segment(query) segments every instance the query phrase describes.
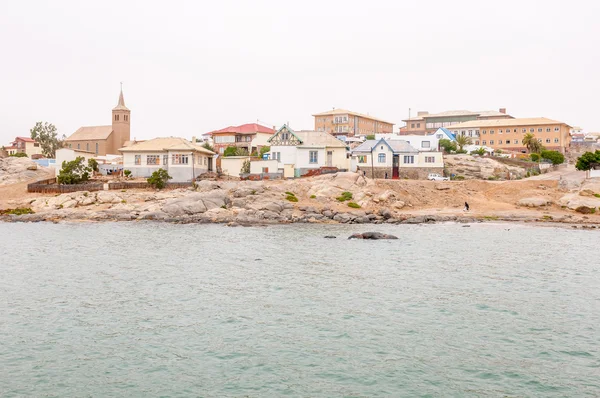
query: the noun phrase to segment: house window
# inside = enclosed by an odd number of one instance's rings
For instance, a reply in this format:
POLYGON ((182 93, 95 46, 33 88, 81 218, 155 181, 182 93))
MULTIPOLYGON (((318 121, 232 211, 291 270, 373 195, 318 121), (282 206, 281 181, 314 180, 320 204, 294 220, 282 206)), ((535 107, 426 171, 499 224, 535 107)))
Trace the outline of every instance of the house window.
POLYGON ((510 144, 510 140, 506 140, 505 142, 506 144, 510 144))
POLYGON ((124 120, 127 121, 128 121, 128 115, 124 115, 124 120))
POLYGON ((134 164, 137 165, 141 165, 141 155, 135 155, 135 157, 134 164))
POLYGON ((80 149, 80 144, 78 143, 77 145, 77 149, 80 149))
POLYGON ((119 121, 119 116, 117 113, 115 116, 115 121, 119 121))
POLYGON ((546 128, 546 132, 551 132, 551 128, 546 128))
POLYGON ((420 123, 417 123, 417 128, 420 128, 420 123))
POLYGON ((378 154, 378 162, 381 163, 385 163, 386 161, 386 155, 385 153, 382 153, 378 154))
POLYGON ((503 130, 501 129, 499 129, 498 133, 501 134, 503 133, 503 130))
POLYGON ((488 131, 484 130, 483 129, 482 134, 487 134, 487 132, 488 131))
POLYGON ((489 134, 490 132, 490 134, 494 134, 494 130, 490 130, 489 134))
POLYGON ((542 140, 541 137, 540 139, 539 137, 538 142, 540 142, 541 144, 542 140))
POLYGON ((34 147, 39 147, 40 146, 39 143, 35 142, 37 143, 34 143, 34 147))
POLYGON ((168 165, 168 155, 163 155, 163 165, 168 165))
POLYGON ((549 138, 547 138, 546 141, 546 143, 551 143, 551 139, 549 138))
POLYGON ((414 164, 414 156, 410 155, 405 155, 403 159, 405 164, 414 164))
POLYGON ((498 144, 499 143, 500 146, 503 142, 502 140, 499 140, 498 144))
POLYGON ((309 151, 309 163, 313 164, 318 163, 318 151, 309 151))
POLYGON ((271 155, 272 159, 275 160, 281 161, 281 153, 279 152, 272 152, 271 155))
POLYGON ((555 132, 559 132, 560 130, 560 128, 559 127, 555 127, 554 130, 555 132))
POLYGON ((173 154, 172 157, 172 164, 188 164, 189 162, 189 156, 184 154, 173 154))
POLYGON ((533 133, 535 130, 534 128, 530 128, 530 130, 529 131, 533 133))
POLYGON ((490 140, 490 145, 493 145, 494 144, 494 140, 490 140))
POLYGON ((477 141, 476 140, 475 145, 480 145, 480 143, 481 142, 477 141))
POLYGON ((361 155, 357 157, 358 161, 358 163, 367 163, 366 157, 367 158, 365 155, 361 155))
POLYGON ((425 163, 435 163, 435 157, 431 156, 427 156, 426 158, 425 156, 425 163))
POLYGON ((554 141, 554 143, 559 143, 559 138, 555 138, 554 141))
POLYGON ((522 131, 522 133, 526 133, 527 129, 526 131, 526 128, 523 128, 522 131))
POLYGON ((160 156, 158 155, 147 155, 147 165, 159 165, 160 163, 160 156))
POLYGON ((486 145, 487 143, 486 139, 485 141, 484 139, 482 142, 482 145, 486 145))
POLYGON ((415 128, 415 124, 413 123, 411 123, 411 128, 415 128))
POLYGON ((518 132, 516 128, 514 129, 514 133, 517 133, 518 132))
POLYGON ((422 141, 421 143, 421 147, 424 148, 430 148, 431 146, 431 145, 430 141, 422 141))

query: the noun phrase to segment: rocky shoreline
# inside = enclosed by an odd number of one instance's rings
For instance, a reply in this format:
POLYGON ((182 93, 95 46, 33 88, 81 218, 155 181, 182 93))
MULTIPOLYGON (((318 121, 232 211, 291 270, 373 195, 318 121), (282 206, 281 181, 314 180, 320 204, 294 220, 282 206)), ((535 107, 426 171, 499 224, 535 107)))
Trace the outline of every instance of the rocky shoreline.
MULTIPOLYGON (((329 224, 419 224, 453 222, 457 223, 498 222, 531 222, 549 225, 579 225, 591 228, 600 228, 600 214, 583 215, 567 209, 572 201, 572 207, 584 202, 593 207, 599 200, 594 194, 581 196, 580 191, 558 191, 556 182, 509 182, 514 185, 497 186, 493 183, 480 181, 446 183, 423 181, 399 181, 366 179, 354 173, 339 173, 306 179, 283 181, 201 181, 194 188, 163 191, 139 190, 77 192, 52 196, 48 195, 12 201, 9 208, 32 214, 0 214, 0 222, 62 222, 153 221, 184 224, 195 223, 214 223, 230 225, 261 225, 306 223, 329 224), (467 200, 479 211, 466 213, 462 212, 463 203, 467 200), (568 198, 569 202, 561 205, 560 198, 568 198), (516 195, 505 197, 512 190, 516 195), (495 192, 502 187, 501 195, 495 192)), ((592 192, 595 187, 588 187, 583 192, 592 192)))

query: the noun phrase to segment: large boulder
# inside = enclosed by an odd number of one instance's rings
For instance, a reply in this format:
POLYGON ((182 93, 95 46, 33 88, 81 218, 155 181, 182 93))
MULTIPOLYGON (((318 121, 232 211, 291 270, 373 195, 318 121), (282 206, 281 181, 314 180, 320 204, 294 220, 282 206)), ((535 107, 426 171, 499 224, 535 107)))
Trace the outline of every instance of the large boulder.
POLYGON ((208 210, 227 206, 230 202, 226 193, 221 190, 215 190, 213 191, 197 193, 192 193, 179 198, 170 199, 166 201, 162 208, 163 212, 171 216, 176 217, 186 215, 192 215, 206 212, 208 210))
POLYGON ((365 239, 370 240, 391 239, 398 239, 396 236, 377 232, 367 232, 363 233, 359 233, 351 235, 348 239, 365 239))
POLYGON ((558 204, 572 210, 575 210, 580 207, 596 208, 600 208, 600 198, 593 197, 581 196, 578 194, 567 194, 559 200, 558 204))
POLYGON ((96 200, 100 203, 107 204, 119 203, 123 200, 120 196, 113 192, 107 191, 99 191, 96 196, 96 200))

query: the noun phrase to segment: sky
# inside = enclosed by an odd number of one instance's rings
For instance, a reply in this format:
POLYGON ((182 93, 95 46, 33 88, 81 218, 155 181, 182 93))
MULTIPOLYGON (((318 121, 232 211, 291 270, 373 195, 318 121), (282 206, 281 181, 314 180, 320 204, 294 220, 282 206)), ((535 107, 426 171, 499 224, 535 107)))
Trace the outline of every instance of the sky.
POLYGON ((232 125, 256 122, 275 127, 287 122, 295 129, 314 129, 313 114, 341 107, 396 123, 395 132, 412 111, 489 110, 504 108, 515 117, 546 117, 583 127, 586 132, 600 131, 600 1, 569 1, 393 0, 297 1, 267 0, 237 1, 74 0, 2 1, 0 10, 0 144, 8 143, 16 136, 26 136, 37 121, 53 122, 60 133, 68 136, 81 126, 111 124, 111 110, 117 103, 121 81, 126 104, 131 110, 131 138, 146 139, 161 136, 191 137, 232 125))

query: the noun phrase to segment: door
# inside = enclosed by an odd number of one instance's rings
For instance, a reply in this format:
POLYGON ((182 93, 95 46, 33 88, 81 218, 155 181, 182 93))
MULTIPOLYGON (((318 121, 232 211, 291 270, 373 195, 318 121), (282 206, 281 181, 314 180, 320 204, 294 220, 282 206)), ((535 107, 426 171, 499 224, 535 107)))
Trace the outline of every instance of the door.
POLYGON ((394 179, 398 179, 399 177, 399 155, 393 155, 393 167, 392 178, 394 179))
POLYGON ((327 167, 332 167, 332 163, 333 153, 332 151, 327 151, 327 164, 326 162, 327 167))

